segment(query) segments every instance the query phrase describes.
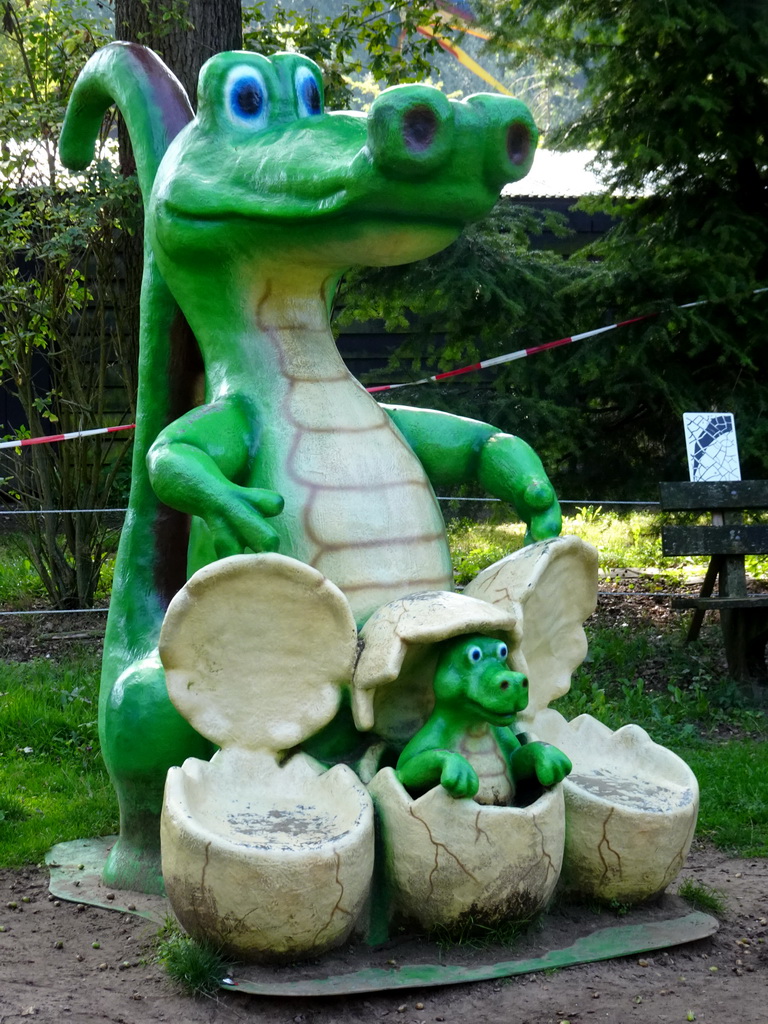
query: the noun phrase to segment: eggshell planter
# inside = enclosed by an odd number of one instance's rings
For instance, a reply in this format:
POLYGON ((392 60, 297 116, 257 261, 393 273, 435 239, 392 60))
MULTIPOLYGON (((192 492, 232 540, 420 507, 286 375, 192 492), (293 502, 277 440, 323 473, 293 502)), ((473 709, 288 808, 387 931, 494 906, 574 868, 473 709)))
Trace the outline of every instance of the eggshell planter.
POLYGON ((537 737, 559 746, 573 761, 573 771, 563 783, 565 800, 566 834, 562 884, 565 889, 606 900, 637 903, 661 893, 680 871, 690 848, 698 814, 699 792, 696 778, 686 763, 671 751, 653 742, 642 728, 629 724, 614 732, 587 714, 568 722, 556 711, 547 710, 537 716, 532 726, 537 737))
POLYGON ((266 758, 245 755, 223 756, 220 751, 208 764, 193 758, 169 772, 161 828, 164 879, 170 901, 181 924, 192 936, 209 941, 241 959, 260 961, 285 960, 322 952, 344 941, 353 929, 368 894, 373 867, 373 816, 370 798, 351 770, 344 765, 325 772, 301 754, 278 768, 266 758))
POLYGON ((351 769, 342 764, 328 770, 294 747, 329 723, 339 707, 342 687, 351 680, 358 637, 349 605, 342 592, 317 571, 296 560, 275 554, 225 558, 197 572, 174 598, 165 617, 160 646, 170 698, 199 732, 221 747, 209 763, 192 758, 168 772, 161 823, 162 866, 166 889, 175 913, 190 935, 211 940, 237 957, 248 960, 281 960, 316 954, 344 941, 354 926, 370 889, 374 855, 373 806, 368 792, 351 769))
POLYGON ((389 767, 378 772, 369 787, 381 824, 387 878, 391 889, 394 914, 429 931, 438 927, 459 928, 463 922, 492 926, 508 921, 525 921, 547 905, 558 882, 563 856, 565 823, 562 787, 556 786, 526 808, 483 806, 470 799, 454 799, 439 785, 414 801, 389 767))

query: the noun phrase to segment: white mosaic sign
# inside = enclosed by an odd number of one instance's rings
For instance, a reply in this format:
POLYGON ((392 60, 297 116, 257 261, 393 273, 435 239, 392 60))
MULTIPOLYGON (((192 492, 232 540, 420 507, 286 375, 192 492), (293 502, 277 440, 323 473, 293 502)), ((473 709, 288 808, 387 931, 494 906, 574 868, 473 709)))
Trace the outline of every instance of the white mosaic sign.
POLYGON ((683 420, 689 468, 690 480, 695 482, 708 481, 712 482, 741 480, 741 474, 734 418, 733 414, 716 412, 683 413, 683 420))

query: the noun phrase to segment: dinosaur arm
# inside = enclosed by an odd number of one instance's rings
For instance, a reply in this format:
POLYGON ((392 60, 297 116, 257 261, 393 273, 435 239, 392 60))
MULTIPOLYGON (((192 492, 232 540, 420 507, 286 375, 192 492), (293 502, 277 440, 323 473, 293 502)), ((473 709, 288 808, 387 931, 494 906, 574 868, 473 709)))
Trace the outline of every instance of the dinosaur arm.
POLYGON ((515 734, 512 728, 505 726, 503 727, 493 727, 493 733, 499 748, 507 764, 511 764, 513 757, 523 744, 521 742, 515 734))
POLYGON ((443 749, 427 749, 405 758, 407 747, 398 761, 396 775, 403 786, 419 790, 433 787, 440 783, 453 798, 474 797, 479 788, 479 780, 475 771, 466 759, 454 751, 443 749))
POLYGON ((209 527, 217 558, 239 553, 247 548, 256 552, 277 550, 278 536, 265 519, 282 511, 284 499, 273 491, 240 485, 234 481, 244 478, 256 455, 259 435, 258 420, 250 405, 240 395, 231 395, 219 402, 197 408, 170 424, 158 437, 150 449, 147 461, 152 487, 159 498, 171 507, 202 518, 209 527))
POLYGON ((488 424, 442 412, 398 406, 382 405, 421 461, 433 487, 449 487, 467 483, 477 483, 494 496, 511 503, 527 527, 525 542, 529 543, 559 535, 561 528, 560 508, 554 490, 536 453, 520 438, 500 431, 488 424))
POLYGON ((557 748, 545 742, 535 741, 520 746, 513 752, 510 759, 510 769, 514 783, 534 778, 543 786, 550 787, 562 781, 572 770, 572 764, 569 758, 557 748))
POLYGON ((452 748, 456 745, 456 740, 463 732, 463 724, 454 720, 450 711, 435 709, 430 718, 412 738, 403 750, 397 762, 396 773, 399 780, 406 788, 425 789, 441 784, 453 798, 473 797, 479 789, 479 779, 474 769, 466 759, 452 748))

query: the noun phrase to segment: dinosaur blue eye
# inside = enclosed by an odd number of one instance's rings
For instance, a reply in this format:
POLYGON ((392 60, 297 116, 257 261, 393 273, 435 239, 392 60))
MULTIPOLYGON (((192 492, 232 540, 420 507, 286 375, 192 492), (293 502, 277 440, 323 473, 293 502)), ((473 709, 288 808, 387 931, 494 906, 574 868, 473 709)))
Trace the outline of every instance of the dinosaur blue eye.
POLYGON ((314 74, 308 67, 300 67, 297 71, 295 79, 299 116, 315 116, 322 113, 322 99, 321 92, 314 74))
POLYGON ((234 68, 228 77, 226 92, 230 114, 237 123, 255 128, 262 127, 266 122, 268 110, 268 98, 266 86, 263 77, 255 68, 234 68))
POLYGON ((508 648, 506 644, 500 643, 497 651, 497 655, 500 660, 506 660, 508 653, 508 648))
POLYGON ((468 657, 471 662, 476 663, 480 661, 483 657, 482 650, 477 646, 471 646, 468 651, 468 657))

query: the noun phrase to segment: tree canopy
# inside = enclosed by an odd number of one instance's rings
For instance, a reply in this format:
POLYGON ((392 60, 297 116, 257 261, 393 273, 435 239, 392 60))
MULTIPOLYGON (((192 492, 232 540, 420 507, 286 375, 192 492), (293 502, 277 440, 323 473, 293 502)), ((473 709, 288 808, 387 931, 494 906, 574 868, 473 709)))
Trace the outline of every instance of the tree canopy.
MULTIPOLYGON (((586 103, 575 110, 575 118, 545 139, 546 146, 593 148, 605 179, 606 193, 584 205, 611 213, 617 224, 608 236, 559 268, 546 267, 546 287, 521 316, 509 316, 519 284, 512 253, 493 280, 511 301, 497 318, 489 305, 481 336, 470 318, 461 323, 453 313, 460 294, 473 295, 472 272, 443 291, 435 281, 436 268, 402 273, 399 298, 407 304, 406 283, 413 295, 423 287, 445 298, 449 352, 462 348, 472 358, 478 336, 484 337, 482 357, 526 346, 534 333, 556 338, 637 315, 655 314, 645 322, 592 341, 515 363, 495 376, 491 411, 505 428, 517 430, 538 448, 561 488, 629 497, 653 497, 653 481, 686 475, 680 413, 694 409, 735 411, 745 473, 763 476, 768 468, 768 390, 765 386, 765 330, 768 296, 751 293, 768 282, 768 153, 764 125, 768 85, 768 6, 755 0, 523 0, 480 0, 473 6, 492 35, 491 46, 513 69, 535 58, 550 76, 571 75, 575 66, 582 68, 586 103), (703 299, 708 304, 686 311, 677 306, 703 299)), ((526 262, 530 272, 540 276, 544 267, 536 254, 526 262)), ((375 290, 377 274, 366 279, 375 290)))
MULTIPOLYGON (((735 411, 745 474, 762 475, 768 470, 768 398, 764 384, 767 296, 750 294, 768 283, 768 158, 763 120, 768 88, 768 5, 759 0, 502 0, 478 0, 473 4, 509 81, 534 67, 542 82, 583 82, 583 104, 568 104, 573 119, 545 137, 545 145, 594 148, 606 183, 605 195, 588 201, 617 220, 609 236, 566 262, 530 247, 542 219, 503 202, 488 222, 471 231, 447 252, 417 266, 356 275, 345 292, 346 318, 379 315, 395 326, 418 319, 421 329, 401 356, 444 369, 641 314, 654 314, 639 325, 509 365, 473 388, 469 379, 396 397, 483 416, 522 435, 540 451, 561 490, 630 497, 651 496, 653 481, 685 474, 680 413, 696 408, 735 411), (687 311, 677 306, 702 299, 709 304, 687 311)), ((354 79, 366 68, 380 85, 429 77, 435 44, 415 32, 434 17, 432 1, 367 2, 296 12, 288 5, 258 3, 245 8, 244 45, 265 52, 296 47, 323 67, 332 108, 349 104, 354 79)), ((4 140, 44 142, 53 184, 56 137, 69 87, 80 65, 106 32, 101 7, 78 0, 4 2, 0 129, 4 140)), ((159 14, 182 17, 186 0, 130 0, 159 14)), ((10 169, 17 180, 25 166, 17 160, 10 169)))

